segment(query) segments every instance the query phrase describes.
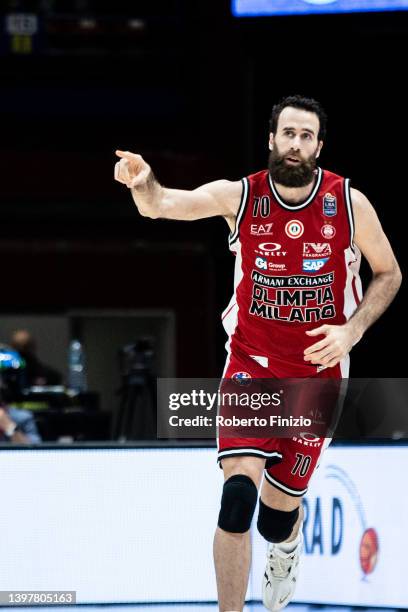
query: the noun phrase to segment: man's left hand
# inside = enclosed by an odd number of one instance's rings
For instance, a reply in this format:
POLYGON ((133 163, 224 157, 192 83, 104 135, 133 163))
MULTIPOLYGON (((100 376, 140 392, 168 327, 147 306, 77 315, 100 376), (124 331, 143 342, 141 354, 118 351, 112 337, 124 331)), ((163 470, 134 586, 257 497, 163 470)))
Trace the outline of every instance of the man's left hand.
POLYGON ((310 331, 306 331, 306 335, 313 336, 324 335, 325 338, 306 348, 304 352, 304 359, 312 364, 321 365, 328 367, 333 367, 339 363, 350 351, 353 346, 359 341, 361 337, 351 325, 347 324, 341 325, 324 325, 310 331))

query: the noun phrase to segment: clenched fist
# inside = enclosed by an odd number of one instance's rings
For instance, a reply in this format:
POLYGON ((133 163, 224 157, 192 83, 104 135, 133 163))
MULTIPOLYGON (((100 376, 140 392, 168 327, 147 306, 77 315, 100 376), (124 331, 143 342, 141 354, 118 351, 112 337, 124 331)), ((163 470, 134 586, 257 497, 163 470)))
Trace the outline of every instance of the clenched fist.
POLYGON ((149 165, 144 160, 141 155, 136 154, 126 151, 116 150, 116 155, 122 159, 115 164, 114 175, 114 179, 124 184, 129 188, 137 188, 146 185, 151 169, 149 165))

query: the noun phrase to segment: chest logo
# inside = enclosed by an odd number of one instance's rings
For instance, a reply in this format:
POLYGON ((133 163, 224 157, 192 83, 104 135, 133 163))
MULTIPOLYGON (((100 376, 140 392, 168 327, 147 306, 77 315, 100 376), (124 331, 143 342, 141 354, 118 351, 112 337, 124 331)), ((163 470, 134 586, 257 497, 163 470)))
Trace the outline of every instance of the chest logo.
POLYGON ((265 258, 257 257, 255 260, 255 264, 257 268, 264 270, 266 270, 268 269, 268 265, 267 260, 263 259, 265 258))
POLYGON ((322 236, 326 238, 326 239, 330 239, 334 237, 336 233, 335 227, 332 225, 326 224, 322 226, 321 230, 322 236))
POLYGON ((304 226, 302 222, 298 220, 292 220, 287 223, 285 227, 285 231, 286 235, 293 239, 296 239, 303 235, 304 231, 304 226))
POLYGON ((283 257, 287 255, 287 251, 281 251, 282 246, 277 243, 267 242, 258 244, 258 249, 255 249, 255 253, 264 257, 266 256, 273 257, 283 257))
POLYGON ((326 258, 317 259, 313 260, 305 259, 303 261, 302 271, 309 273, 317 272, 326 264, 329 259, 327 256, 326 258))
POLYGON ((324 257, 329 257, 331 254, 331 248, 329 243, 303 243, 303 257, 309 259, 314 259, 324 257))
POLYGON ((252 235, 270 235, 274 232, 272 232, 272 227, 273 223, 267 223, 263 224, 251 224, 250 229, 251 236, 252 235))
POLYGON ((337 202, 336 197, 329 192, 328 192, 324 195, 323 200, 323 214, 328 217, 332 217, 336 215, 337 213, 337 202))

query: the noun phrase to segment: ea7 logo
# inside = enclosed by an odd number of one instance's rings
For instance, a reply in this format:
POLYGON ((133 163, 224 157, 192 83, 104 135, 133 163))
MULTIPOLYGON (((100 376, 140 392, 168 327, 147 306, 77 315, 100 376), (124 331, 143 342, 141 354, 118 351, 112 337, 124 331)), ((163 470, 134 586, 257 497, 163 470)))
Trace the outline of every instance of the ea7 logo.
POLYGON ((331 249, 329 243, 303 243, 303 256, 309 258, 323 257, 327 257, 331 255, 331 249))
POLYGON ((310 259, 303 260, 303 271, 306 272, 311 272, 311 273, 319 271, 327 262, 330 258, 322 258, 324 259, 320 259, 308 260, 310 259))
POLYGON ((252 235, 270 235, 274 232, 272 232, 272 227, 273 223, 269 223, 265 224, 251 224, 250 229, 251 236, 252 235))

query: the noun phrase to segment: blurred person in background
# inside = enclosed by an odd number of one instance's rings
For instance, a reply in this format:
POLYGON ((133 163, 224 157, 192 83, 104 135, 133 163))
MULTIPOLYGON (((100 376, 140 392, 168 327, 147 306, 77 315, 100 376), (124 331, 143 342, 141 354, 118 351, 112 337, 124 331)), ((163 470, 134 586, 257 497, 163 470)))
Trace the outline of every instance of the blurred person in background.
POLYGON ((0 407, 0 443, 7 442, 11 442, 21 444, 36 444, 42 441, 37 428, 34 417, 30 411, 2 404, 0 407))
POLYGON ((24 360, 26 365, 23 375, 23 387, 40 386, 48 386, 61 385, 63 380, 62 374, 52 367, 41 362, 36 353, 36 342, 32 334, 27 329, 19 329, 12 333, 9 344, 19 353, 24 360))
POLYGON ((18 408, 12 404, 20 399, 22 384, 22 377, 25 367, 25 363, 19 354, 5 345, 0 345, 0 443, 9 442, 24 444, 38 443, 42 441, 33 415, 30 411, 18 408))

